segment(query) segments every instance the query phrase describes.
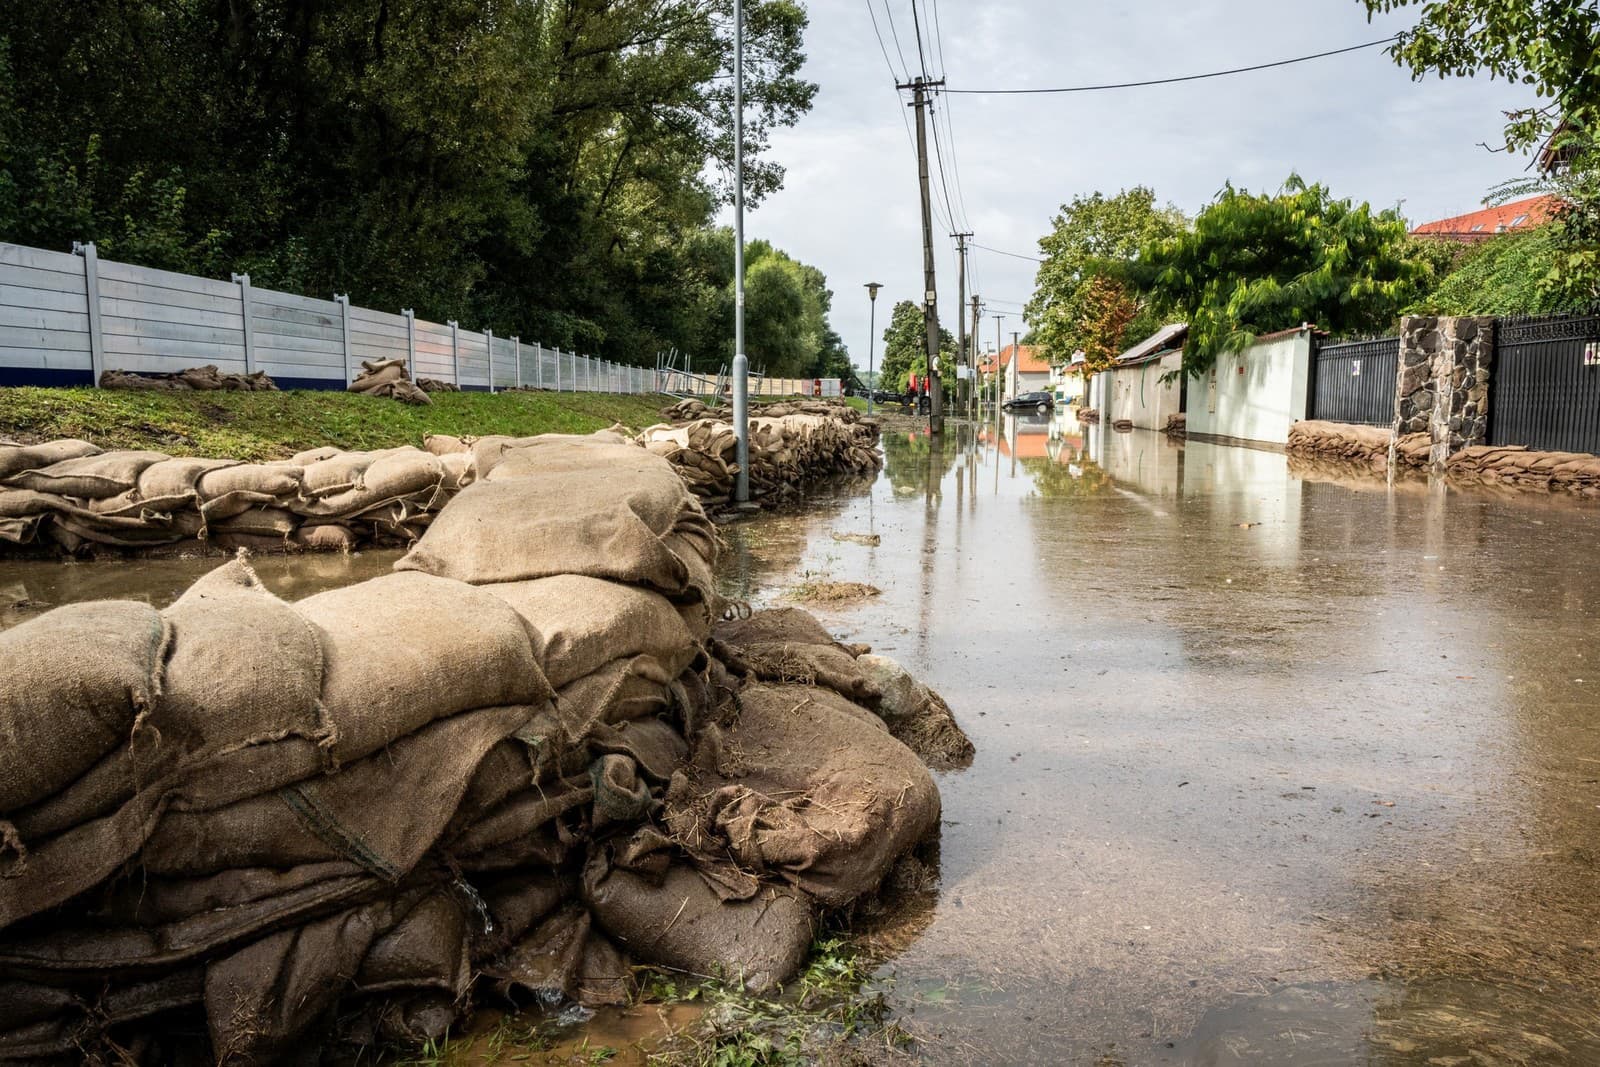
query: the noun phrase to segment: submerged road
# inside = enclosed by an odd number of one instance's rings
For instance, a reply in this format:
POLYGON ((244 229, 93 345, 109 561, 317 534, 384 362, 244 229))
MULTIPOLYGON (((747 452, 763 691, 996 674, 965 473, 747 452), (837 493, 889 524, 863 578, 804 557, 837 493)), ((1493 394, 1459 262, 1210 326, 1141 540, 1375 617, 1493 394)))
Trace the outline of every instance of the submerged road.
POLYGON ((787 581, 868 581, 884 590, 873 602, 813 608, 842 637, 870 642, 940 689, 979 749, 971 770, 940 776, 945 803, 939 892, 873 935, 891 953, 882 973, 895 1014, 933 1062, 1416 1064, 1600 1063, 1600 569, 1593 560, 1597 511, 1537 497, 1501 497, 1293 473, 1283 454, 1080 427, 1066 415, 950 434, 942 451, 923 436, 890 436, 885 472, 868 493, 842 497, 804 516, 769 518, 735 530, 729 592, 764 600, 787 581), (878 547, 837 541, 834 533, 881 534, 878 547))

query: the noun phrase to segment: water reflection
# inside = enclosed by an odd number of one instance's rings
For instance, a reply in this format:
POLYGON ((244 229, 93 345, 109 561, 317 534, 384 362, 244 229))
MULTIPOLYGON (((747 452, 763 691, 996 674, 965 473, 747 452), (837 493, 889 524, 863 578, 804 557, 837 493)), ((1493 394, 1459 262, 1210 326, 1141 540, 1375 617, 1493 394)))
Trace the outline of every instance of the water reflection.
POLYGON ((940 686, 980 747, 972 770, 944 778, 943 891, 884 973, 895 978, 894 1010, 937 1062, 1316 1063, 1600 1062, 1599 901, 1593 892, 1600 793, 1600 729, 1590 711, 1600 573, 1587 562, 1594 512, 1427 486, 1344 483, 1291 467, 1282 454, 1081 426, 1065 414, 1002 418, 936 445, 923 436, 888 439, 885 479, 791 540, 768 585, 789 565, 879 585, 881 601, 823 612, 836 633, 876 644, 940 686), (835 544, 827 532, 871 524, 884 540, 875 548, 835 544))

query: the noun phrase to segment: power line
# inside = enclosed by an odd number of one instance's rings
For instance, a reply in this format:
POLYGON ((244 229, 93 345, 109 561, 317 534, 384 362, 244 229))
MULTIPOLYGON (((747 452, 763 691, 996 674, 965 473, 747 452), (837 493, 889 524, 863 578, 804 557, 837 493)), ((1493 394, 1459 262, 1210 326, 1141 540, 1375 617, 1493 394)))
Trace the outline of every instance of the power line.
POLYGON ((897 75, 887 50, 886 45, 880 31, 871 0, 867 0, 867 6, 875 34, 885 61, 894 80, 898 83, 902 79, 897 75))
POLYGON ((994 89, 945 89, 947 93, 983 95, 1064 94, 1133 88, 1189 82, 1281 67, 1388 45, 1400 39, 1399 34, 1385 39, 1328 51, 1271 62, 1206 73, 1130 82, 1050 88, 994 89))
POLYGON ((927 69, 927 59, 924 50, 920 28, 920 22, 917 12, 917 0, 911 0, 911 9, 921 72, 924 81, 930 80, 927 69))
POLYGON ((992 253, 1013 258, 1040 263, 1045 261, 1040 257, 1011 252, 976 243, 977 242, 969 242, 973 246, 992 253))
MULTIPOLYGON (((909 80, 909 66, 906 62, 903 49, 892 17, 892 13, 889 7, 888 0, 882 0, 891 34, 897 49, 897 53, 900 57, 902 67, 906 73, 905 79, 897 78, 897 81, 904 80, 909 80)), ((891 74, 893 70, 891 65, 891 74)))

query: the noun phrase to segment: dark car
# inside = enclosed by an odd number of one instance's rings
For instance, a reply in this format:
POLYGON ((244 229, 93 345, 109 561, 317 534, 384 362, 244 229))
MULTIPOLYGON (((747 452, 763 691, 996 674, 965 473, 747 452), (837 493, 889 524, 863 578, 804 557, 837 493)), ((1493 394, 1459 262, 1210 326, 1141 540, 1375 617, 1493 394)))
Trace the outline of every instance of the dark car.
POLYGON ((1015 410, 1033 408, 1045 410, 1052 409, 1055 405, 1055 400, 1052 393, 1044 391, 1034 391, 1020 394, 1005 401, 1002 406, 1005 410, 1015 410))

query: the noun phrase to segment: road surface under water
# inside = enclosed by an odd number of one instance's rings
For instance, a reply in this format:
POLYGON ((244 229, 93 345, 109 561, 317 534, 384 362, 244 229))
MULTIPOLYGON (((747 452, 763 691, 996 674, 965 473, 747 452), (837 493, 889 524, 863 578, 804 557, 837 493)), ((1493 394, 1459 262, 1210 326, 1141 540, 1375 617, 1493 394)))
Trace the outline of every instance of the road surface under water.
POLYGON ((770 519, 735 530, 730 590, 769 600, 780 578, 871 582, 883 596, 854 606, 814 606, 836 634, 875 645, 942 691, 978 748, 972 769, 943 776, 942 884, 936 900, 877 937, 895 949, 883 969, 893 1008, 931 1062, 1385 1064, 1600 1063, 1600 571, 1593 559, 1598 511, 1551 501, 1292 473, 1283 454, 1078 426, 1066 415, 949 433, 942 451, 924 435, 886 439, 886 471, 870 492, 810 515, 770 519), (878 548, 835 540, 834 533, 880 534, 878 548))
MULTIPOLYGON (((953 426, 941 450, 924 435, 889 434, 884 474, 873 484, 816 498, 802 514, 768 515, 730 528, 724 591, 759 604, 780 602, 789 588, 825 580, 869 582, 884 591, 874 600, 812 606, 834 632, 897 658, 943 693, 979 749, 970 770, 939 776, 944 800, 940 891, 868 930, 894 1017, 918 1039, 917 1055, 937 1063, 1348 1064, 1600 1063, 1600 636, 1600 571, 1591 560, 1599 512, 1531 496, 1505 497, 1301 471, 1271 452, 1080 428, 1066 416, 1007 419, 1000 431, 953 426), (879 534, 879 546, 836 540, 838 534, 879 534)), ((69 600, 134 595, 164 605, 217 559, 108 564, 0 563, 0 628, 69 600)), ((387 571, 394 553, 257 561, 267 584, 290 599, 387 571)), ((600 1018, 592 1046, 633 1042, 638 1020, 600 1018)))

